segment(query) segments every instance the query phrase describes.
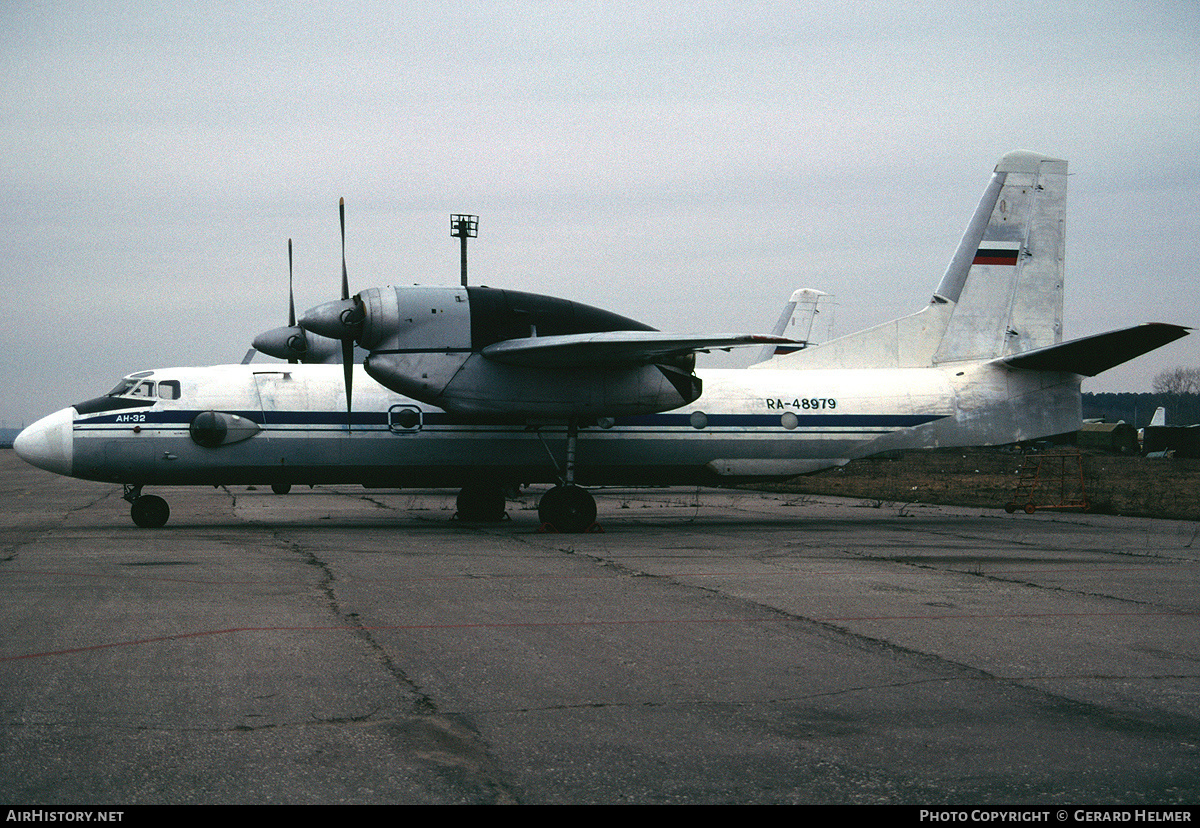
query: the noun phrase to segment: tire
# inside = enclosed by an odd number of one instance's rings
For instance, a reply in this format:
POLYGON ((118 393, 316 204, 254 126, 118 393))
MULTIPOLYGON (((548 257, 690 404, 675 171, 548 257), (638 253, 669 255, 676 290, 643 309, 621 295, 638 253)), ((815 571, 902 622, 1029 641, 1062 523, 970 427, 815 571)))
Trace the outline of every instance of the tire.
POLYGON ((563 533, 580 533, 586 531, 595 524, 597 513, 596 501, 587 490, 574 485, 554 487, 544 494, 539 502, 538 511, 540 521, 563 533))
POLYGON ((166 524, 169 518, 170 510, 166 501, 160 497, 152 495, 143 495, 134 500, 131 506, 131 516, 135 524, 142 528, 155 529, 160 528, 166 524))
POLYGON ((457 515, 460 520, 467 522, 497 522, 504 519, 506 508, 506 499, 503 487, 496 483, 486 482, 476 482, 464 486, 458 495, 456 501, 457 515))

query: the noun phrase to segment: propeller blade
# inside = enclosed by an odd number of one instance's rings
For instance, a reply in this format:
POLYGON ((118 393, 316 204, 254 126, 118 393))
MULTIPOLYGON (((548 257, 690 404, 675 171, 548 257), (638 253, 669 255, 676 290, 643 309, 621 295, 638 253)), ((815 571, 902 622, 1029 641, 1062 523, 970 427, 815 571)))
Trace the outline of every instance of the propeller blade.
MULTIPOLYGON (((289 311, 288 328, 296 328, 296 322, 293 283, 293 260, 292 239, 288 238, 288 245, 289 269, 289 311)), ((301 359, 293 358, 288 360, 290 364, 297 364, 301 359)), ((292 346, 299 350, 304 351, 307 347, 300 347, 292 346)), ((298 335, 301 339, 305 338, 302 330, 298 335)), ((303 344, 298 342, 297 345, 303 344)))
POLYGON ((295 309, 293 287, 293 266, 292 239, 288 238, 288 245, 289 267, 289 313, 288 326, 291 327, 296 325, 295 309))
POLYGON ((351 416, 352 412, 352 383, 354 359, 354 341, 345 338, 342 342, 342 356, 346 394, 347 418, 347 426, 348 432, 352 430, 351 416))
POLYGON ((344 198, 339 198, 339 210, 341 234, 342 266, 341 298, 344 300, 349 298, 350 294, 349 292, 345 252, 345 211, 344 198))
MULTIPOLYGON (((341 338, 342 350, 342 357, 346 395, 347 415, 347 430, 349 434, 352 429, 352 382, 354 358, 354 335, 341 338)), ((341 243, 342 267, 341 297, 343 301, 349 300, 350 296, 345 253, 345 209, 344 196, 339 201, 339 212, 341 243)))

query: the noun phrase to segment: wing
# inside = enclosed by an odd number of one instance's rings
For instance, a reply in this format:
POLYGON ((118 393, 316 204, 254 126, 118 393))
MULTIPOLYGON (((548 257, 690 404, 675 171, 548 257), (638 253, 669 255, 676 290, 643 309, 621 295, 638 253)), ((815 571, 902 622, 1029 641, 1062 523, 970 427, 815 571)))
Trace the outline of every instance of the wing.
POLYGON ((796 345, 801 343, 779 336, 740 334, 676 334, 653 331, 611 331, 609 332, 557 335, 512 339, 486 346, 480 353, 487 359, 511 366, 558 368, 614 366, 648 364, 671 357, 717 349, 726 350, 736 347, 777 344, 796 345))

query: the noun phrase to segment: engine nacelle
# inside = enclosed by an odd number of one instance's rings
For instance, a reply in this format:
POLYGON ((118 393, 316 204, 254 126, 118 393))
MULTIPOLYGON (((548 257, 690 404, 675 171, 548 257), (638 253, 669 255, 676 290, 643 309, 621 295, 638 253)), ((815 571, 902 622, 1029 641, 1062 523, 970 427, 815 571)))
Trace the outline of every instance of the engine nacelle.
POLYGON ((399 286, 364 290, 356 297, 364 312, 361 332, 357 338, 358 344, 372 352, 409 352, 414 351, 467 352, 471 350, 471 313, 467 290, 461 287, 399 286))
POLYGON ((692 374, 667 365, 620 366, 609 369, 534 368, 504 365, 487 360, 479 354, 372 354, 364 364, 367 373, 382 385, 407 396, 463 415, 508 415, 551 418, 625 416, 671 410, 696 400, 702 393, 701 379, 692 374))
POLYGON ((526 416, 552 418, 620 416, 658 412, 683 406, 701 395, 701 381, 692 374, 694 354, 664 356, 656 365, 636 362, 597 366, 594 361, 586 364, 508 364, 480 353, 488 346, 505 341, 613 332, 654 332, 648 325, 604 310, 554 297, 482 287, 395 286, 363 290, 354 298, 330 302, 309 311, 299 325, 324 337, 352 339, 371 352, 363 364, 367 373, 382 385, 405 396, 461 414, 526 416))

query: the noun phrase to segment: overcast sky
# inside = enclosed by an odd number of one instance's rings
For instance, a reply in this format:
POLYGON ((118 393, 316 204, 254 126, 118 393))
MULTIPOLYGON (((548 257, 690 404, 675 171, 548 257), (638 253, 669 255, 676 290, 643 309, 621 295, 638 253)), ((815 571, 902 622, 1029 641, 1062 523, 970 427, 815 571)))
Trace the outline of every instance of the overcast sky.
MULTIPOLYGON (((240 361, 255 333, 286 323, 287 238, 295 239, 297 308, 336 298, 339 286, 337 198, 346 197, 351 289, 394 283, 458 284, 458 247, 449 234, 450 212, 480 214, 479 236, 470 247, 471 283, 562 295, 679 332, 769 330, 792 289, 809 286, 835 294, 837 334, 921 309, 937 284, 999 155, 1015 148, 1069 159, 1065 332, 1068 339, 1148 320, 1200 325, 1200 5, 1194 2, 938 2, 912 10, 894 2, 556 2, 90 3, 0 3, 0 174, 3 186, 0 285, 4 366, 0 425, 14 426, 106 391, 125 373, 145 368, 240 361)), ((1084 390, 1149 391, 1154 372, 1177 365, 1200 366, 1200 333, 1085 383, 1084 390)))

